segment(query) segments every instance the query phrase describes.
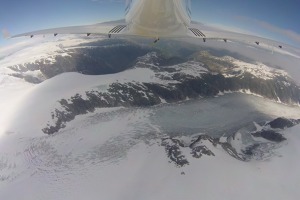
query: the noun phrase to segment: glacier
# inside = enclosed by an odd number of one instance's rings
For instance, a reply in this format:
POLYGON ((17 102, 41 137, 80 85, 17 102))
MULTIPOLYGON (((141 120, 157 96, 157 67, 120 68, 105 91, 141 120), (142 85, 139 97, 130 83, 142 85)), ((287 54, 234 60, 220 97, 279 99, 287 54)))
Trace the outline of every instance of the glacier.
MULTIPOLYGON (((30 69, 32 65, 49 58, 54 66, 58 61, 55 56, 64 55, 66 59, 71 59, 73 55, 67 56, 73 49, 90 48, 95 39, 67 38, 52 42, 34 44, 31 51, 17 51, 8 55, 0 61, 0 199, 91 199, 200 199, 295 199, 300 196, 299 167, 300 146, 299 125, 300 113, 297 81, 287 68, 274 68, 272 64, 264 62, 253 62, 228 56, 219 56, 207 51, 193 52, 193 59, 165 59, 151 48, 147 49, 142 56, 138 56, 129 68, 114 73, 93 75, 72 71, 60 73, 52 77, 45 76, 36 84, 20 76, 11 75, 15 73, 21 74, 30 69), (272 95, 249 83, 259 81, 262 85, 274 86, 272 95), (47 125, 54 126, 59 120, 64 125, 53 132, 46 134, 43 130, 47 125), (191 83, 202 84, 207 91, 197 90, 187 91, 191 83), (219 80, 224 80, 235 84, 222 88, 219 80), (94 92, 102 93, 94 101, 87 95, 94 92), (72 114, 72 119, 62 121, 67 114, 72 114), (72 110, 77 107, 76 101, 81 103, 81 110, 72 110), (107 104, 99 106, 100 97, 107 104), (23 65, 20 69, 11 67, 23 65), (170 92, 165 96, 161 91, 170 92), (94 105, 87 108, 82 105, 94 105), (205 85, 219 86, 214 88, 205 85), (65 47, 62 51, 60 43, 65 47), (40 56, 32 57, 40 52, 40 56)), ((35 72, 27 74, 34 78, 44 73, 37 68, 32 67, 35 72)), ((105 43, 105 48, 119 48, 116 44, 105 43)))

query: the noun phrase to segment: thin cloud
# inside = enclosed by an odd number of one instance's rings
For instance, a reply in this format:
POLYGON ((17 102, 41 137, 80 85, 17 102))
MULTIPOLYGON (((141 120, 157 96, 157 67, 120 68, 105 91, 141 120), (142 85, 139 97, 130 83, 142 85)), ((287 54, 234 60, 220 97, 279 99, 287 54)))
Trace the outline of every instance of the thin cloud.
POLYGON ((280 28, 270 24, 266 22, 260 21, 258 22, 260 26, 264 28, 273 32, 278 33, 287 37, 299 43, 300 43, 300 34, 297 33, 291 30, 285 29, 280 28))
POLYGON ((300 34, 292 30, 286 29, 281 28, 273 25, 267 22, 260 20, 255 19, 242 16, 236 16, 237 19, 241 21, 249 23, 256 24, 265 29, 274 33, 276 33, 286 37, 294 41, 295 42, 300 43, 300 34))

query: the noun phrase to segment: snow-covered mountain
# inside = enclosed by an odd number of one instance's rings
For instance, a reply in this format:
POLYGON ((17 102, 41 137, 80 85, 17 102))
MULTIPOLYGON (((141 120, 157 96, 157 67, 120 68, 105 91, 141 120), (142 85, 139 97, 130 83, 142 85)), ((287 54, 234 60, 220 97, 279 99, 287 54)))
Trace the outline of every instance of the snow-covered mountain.
POLYGON ((299 138, 296 133, 299 129, 300 110, 299 106, 300 89, 297 83, 282 66, 277 67, 231 54, 222 55, 210 48, 198 47, 182 42, 163 42, 156 47, 145 43, 138 44, 132 41, 73 38, 60 38, 55 41, 38 43, 8 54, 0 60, 0 110, 4 113, 0 117, 0 199, 7 199, 100 199, 200 199, 296 199, 300 196, 298 176, 299 138))

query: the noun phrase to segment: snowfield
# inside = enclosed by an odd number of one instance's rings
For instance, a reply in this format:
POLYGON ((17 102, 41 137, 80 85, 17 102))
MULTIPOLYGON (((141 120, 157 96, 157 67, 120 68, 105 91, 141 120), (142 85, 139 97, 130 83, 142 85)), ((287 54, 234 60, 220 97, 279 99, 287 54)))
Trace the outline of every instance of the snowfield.
MULTIPOLYGON (((276 69, 269 67, 262 63, 256 62, 258 63, 253 64, 241 61, 228 56, 226 56, 222 58, 219 59, 222 60, 228 61, 234 64, 234 71, 236 71, 238 73, 242 73, 247 72, 257 77, 261 78, 265 80, 271 79, 277 76, 289 76, 288 73, 283 70, 276 69)), ((231 75, 226 76, 229 77, 233 75, 231 75)))
POLYGON ((299 126, 287 130, 283 133, 287 140, 278 147, 272 150, 272 157, 263 160, 244 162, 231 157, 222 149, 214 146, 208 142, 204 143, 209 149, 213 150, 215 156, 204 156, 199 159, 195 159, 187 152, 182 151, 190 162, 189 165, 180 168, 169 162, 164 149, 159 138, 160 131, 159 127, 152 125, 148 118, 151 112, 137 109, 129 112, 121 109, 100 109, 95 115, 77 119, 68 125, 66 129, 58 134, 51 136, 30 136, 30 134, 16 133, 8 133, 1 138, 1 171, 0 194, 1 199, 39 199, 43 198, 54 199, 133 199, 200 199, 252 199, 298 199, 300 194, 298 189, 300 185, 298 173, 299 165, 299 126))
POLYGON ((65 50, 75 48, 79 45, 89 42, 98 41, 100 37, 94 38, 92 37, 90 38, 74 36, 59 36, 55 38, 48 37, 45 39, 39 38, 32 40, 26 40, 22 42, 17 43, 9 47, 4 48, 0 50, 0 54, 3 59, 0 59, 0 63, 1 69, 8 66, 17 65, 23 65, 26 63, 34 63, 37 61, 42 60, 45 62, 49 63, 53 62, 53 58, 57 55, 64 56, 69 56, 69 54, 65 53, 64 54, 65 50))
MULTIPOLYGON (((191 132, 187 131, 198 123, 201 128, 206 126, 208 130, 223 130, 231 124, 245 123, 241 116, 246 116, 252 113, 255 119, 266 116, 272 117, 281 116, 296 118, 300 118, 300 110, 296 107, 290 107, 265 100, 259 97, 235 94, 230 94, 216 98, 211 101, 205 100, 190 101, 172 105, 160 106, 153 108, 107 108, 97 109, 94 113, 78 116, 72 121, 59 133, 49 136, 42 133, 41 124, 47 119, 53 102, 62 96, 67 95, 66 91, 76 88, 80 91, 79 80, 87 84, 104 81, 98 77, 91 77, 73 73, 68 73, 49 80, 40 85, 27 89, 27 93, 14 116, 13 122, 1 137, 0 144, 1 151, 0 156, 0 199, 7 199, 82 199, 157 199, 221 199, 298 199, 300 182, 298 177, 299 160, 299 125, 282 133, 288 140, 271 149, 269 155, 263 160, 240 161, 232 157, 218 146, 216 147, 207 141, 203 143, 208 148, 212 150, 215 156, 203 156, 199 159, 194 158, 186 148, 181 150, 190 163, 182 167, 178 167, 168 159, 165 149, 161 144, 161 138, 166 137, 177 129, 174 135, 188 141, 196 134, 211 133, 209 132, 191 132), (175 125, 174 129, 167 128, 168 124, 175 125), (64 82, 63 87, 59 86, 58 82, 64 82), (179 129, 187 126, 189 129, 179 129)), ((235 141, 242 146, 242 141, 235 141)))
MULTIPOLYGON (((134 106, 96 107, 94 111, 76 115, 75 119, 67 121, 64 127, 49 136, 42 131, 46 124, 54 121, 53 110, 63 110, 67 108, 58 102, 62 99, 69 101, 76 94, 80 94, 84 100, 87 99, 86 92, 95 90, 105 92, 112 83, 156 83, 164 86, 180 82, 180 76, 177 80, 169 79, 177 74, 193 78, 200 77, 208 72, 202 63, 190 60, 175 66, 165 66, 169 71, 157 71, 158 64, 151 61, 155 54, 149 53, 137 60, 136 66, 119 73, 104 75, 85 75, 74 72, 61 74, 37 84, 31 84, 22 79, 10 76, 11 72, 8 66, 34 62, 38 59, 47 59, 63 50, 61 44, 66 48, 74 48, 83 42, 79 37, 64 41, 54 41, 50 44, 38 41, 37 45, 22 44, 10 52, 0 62, 0 199, 15 199, 32 200, 45 199, 66 200, 97 199, 120 200, 180 200, 184 199, 193 200, 203 199, 208 200, 221 200, 225 199, 238 200, 268 199, 277 200, 298 200, 300 196, 300 133, 300 125, 293 124, 292 128, 276 129, 265 123, 280 117, 291 119, 300 119, 300 110, 299 105, 292 106, 269 100, 248 90, 228 91, 221 92, 208 98, 197 97, 169 103, 160 97, 160 103, 152 106, 134 106), (270 137, 283 140, 279 142, 253 135, 258 131, 276 131, 277 135, 270 137), (29 48, 23 51, 24 45, 29 48)), ((247 63, 228 56, 221 59, 234 63, 237 72, 247 72, 256 77, 268 80, 278 76, 291 76, 285 70, 272 68, 262 63, 247 63)), ((117 92, 127 93, 119 89, 117 92)))

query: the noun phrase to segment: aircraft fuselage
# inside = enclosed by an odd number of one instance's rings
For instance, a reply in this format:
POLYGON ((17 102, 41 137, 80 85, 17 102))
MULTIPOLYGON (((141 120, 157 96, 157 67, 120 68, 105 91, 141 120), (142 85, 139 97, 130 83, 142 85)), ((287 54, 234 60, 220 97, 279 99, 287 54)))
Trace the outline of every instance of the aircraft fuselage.
POLYGON ((129 11, 126 15, 126 21, 128 25, 129 30, 132 35, 138 35, 148 37, 162 37, 167 36, 169 37, 173 35, 179 36, 181 35, 185 36, 191 21, 189 12, 188 1, 186 0, 133 0, 129 11))

